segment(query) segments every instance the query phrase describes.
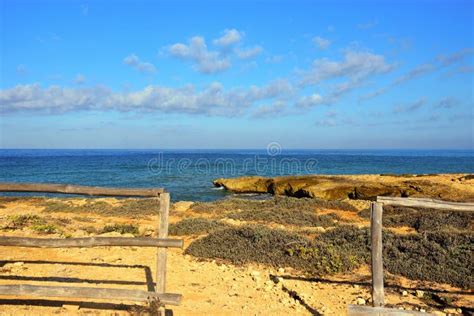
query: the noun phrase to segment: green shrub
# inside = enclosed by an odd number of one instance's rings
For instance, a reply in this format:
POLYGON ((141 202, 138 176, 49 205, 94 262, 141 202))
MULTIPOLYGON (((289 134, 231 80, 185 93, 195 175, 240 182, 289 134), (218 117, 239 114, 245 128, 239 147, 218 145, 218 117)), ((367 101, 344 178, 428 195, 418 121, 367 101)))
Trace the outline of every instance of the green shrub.
POLYGON ((119 201, 118 205, 113 205, 104 201, 89 199, 82 205, 74 205, 71 201, 56 199, 52 200, 48 199, 42 201, 39 205, 44 207, 44 212, 67 212, 78 213, 82 212, 98 214, 104 216, 124 216, 134 218, 138 218, 147 215, 155 215, 159 213, 159 202, 155 199, 124 199, 119 201))
MULTIPOLYGON (((276 267, 285 267, 289 266, 302 271, 319 276, 329 274, 350 271, 359 265, 370 261, 370 246, 368 229, 361 229, 351 226, 341 226, 322 234, 312 241, 294 233, 257 226, 245 226, 215 231, 204 237, 195 241, 186 249, 186 253, 197 257, 227 260, 235 264, 241 264, 253 262, 267 264, 276 267)), ((426 233, 414 235, 397 235, 388 231, 383 232, 383 245, 384 267, 388 272, 415 280, 430 281, 449 284, 463 288, 473 288, 474 267, 471 263, 474 250, 474 234, 459 234, 447 232, 426 233)))
POLYGON ((222 216, 227 213, 232 213, 238 210, 251 212, 276 211, 298 212, 303 211, 313 212, 318 209, 332 209, 352 211, 357 211, 356 208, 348 203, 339 201, 327 201, 319 199, 303 198, 297 198, 281 196, 276 196, 266 200, 254 200, 235 198, 224 199, 211 202, 197 202, 192 205, 191 209, 196 212, 208 213, 222 215, 222 216))
POLYGON ((127 234, 127 233, 135 235, 135 236, 139 234, 139 229, 137 225, 129 224, 115 224, 113 225, 107 225, 103 228, 102 233, 115 232, 117 232, 121 234, 127 234))
MULTIPOLYGON (((383 227, 400 227, 404 226, 413 228, 419 232, 452 231, 463 231, 470 232, 474 227, 474 213, 470 212, 462 212, 448 211, 424 208, 415 208, 399 206, 384 206, 383 223, 383 227)), ((359 215, 366 218, 370 218, 370 210, 367 209, 360 212, 359 215)))
POLYGON ((169 225, 169 234, 177 236, 188 235, 198 235, 212 232, 216 230, 230 227, 230 226, 220 221, 216 220, 201 218, 188 218, 180 221, 169 225))
POLYGON ((232 213, 227 216, 228 218, 245 221, 252 221, 268 223, 269 222, 286 225, 305 226, 310 226, 314 227, 317 226, 328 227, 336 225, 335 220, 340 218, 336 214, 316 215, 315 211, 299 210, 277 209, 272 210, 262 210, 260 211, 248 210, 232 213))
POLYGON ((46 224, 46 220, 37 215, 31 214, 22 214, 20 215, 15 215, 7 216, 7 222, 3 227, 3 229, 10 229, 14 230, 17 229, 21 229, 30 225, 41 225, 46 224))
POLYGON ((48 234, 60 233, 62 232, 59 228, 52 224, 37 224, 31 226, 31 229, 39 233, 48 234))

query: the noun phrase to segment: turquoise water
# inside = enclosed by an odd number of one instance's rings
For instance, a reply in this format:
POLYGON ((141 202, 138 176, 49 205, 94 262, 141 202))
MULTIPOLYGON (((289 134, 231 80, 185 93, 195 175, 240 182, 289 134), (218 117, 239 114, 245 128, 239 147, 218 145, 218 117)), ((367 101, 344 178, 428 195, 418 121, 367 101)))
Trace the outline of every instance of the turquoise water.
POLYGON ((371 174, 392 173, 396 174, 411 173, 419 174, 434 173, 474 173, 474 150, 286 150, 277 148, 273 151, 261 150, 37 150, 20 150, 6 149, 0 150, 0 182, 28 182, 59 183, 119 187, 165 187, 171 194, 173 200, 198 200, 205 201, 218 199, 226 196, 230 193, 212 187, 212 180, 221 177, 234 177, 248 175, 274 176, 300 174, 371 174))

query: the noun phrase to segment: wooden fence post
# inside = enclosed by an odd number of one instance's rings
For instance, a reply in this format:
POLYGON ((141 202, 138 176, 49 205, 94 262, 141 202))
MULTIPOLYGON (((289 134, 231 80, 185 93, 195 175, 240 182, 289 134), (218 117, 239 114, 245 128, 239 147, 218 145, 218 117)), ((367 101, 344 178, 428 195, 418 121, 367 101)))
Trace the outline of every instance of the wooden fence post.
POLYGON ((382 240, 382 223, 383 207, 381 203, 371 202, 371 258, 372 288, 372 301, 374 307, 379 307, 384 305, 383 263, 382 256, 383 251, 382 240))
MULTIPOLYGON (((158 248, 157 253, 157 261, 156 284, 156 291, 158 294, 165 293, 166 289, 166 280, 167 258, 167 248, 158 248)), ((170 193, 161 193, 159 198, 160 203, 159 210, 160 208, 159 221, 158 234, 158 238, 167 238, 168 234, 168 224, 170 201, 170 193)), ((160 312, 162 316, 166 315, 165 314, 164 308, 160 308, 160 312)))

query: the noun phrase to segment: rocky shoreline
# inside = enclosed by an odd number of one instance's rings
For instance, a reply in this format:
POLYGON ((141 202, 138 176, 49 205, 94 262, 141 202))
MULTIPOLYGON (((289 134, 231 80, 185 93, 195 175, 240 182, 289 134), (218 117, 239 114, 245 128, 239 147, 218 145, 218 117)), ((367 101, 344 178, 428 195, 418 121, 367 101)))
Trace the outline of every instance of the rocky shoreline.
POLYGON ((459 201, 470 202, 474 201, 474 175, 466 174, 431 174, 429 175, 313 175, 272 177, 274 178, 256 176, 232 178, 220 178, 213 181, 214 185, 236 193, 269 193, 275 195, 283 195, 293 197, 300 197, 316 198, 326 200, 341 200, 346 199, 373 200, 378 196, 411 197, 427 197, 453 201, 459 201))

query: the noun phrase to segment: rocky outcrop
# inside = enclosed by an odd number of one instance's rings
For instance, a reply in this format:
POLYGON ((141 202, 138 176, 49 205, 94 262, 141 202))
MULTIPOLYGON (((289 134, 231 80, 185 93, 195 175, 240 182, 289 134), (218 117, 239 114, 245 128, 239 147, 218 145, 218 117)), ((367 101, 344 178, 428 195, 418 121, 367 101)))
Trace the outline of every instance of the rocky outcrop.
POLYGON ((236 193, 267 193, 297 197, 307 197, 328 200, 354 199, 375 200, 376 196, 415 197, 428 197, 454 201, 474 201, 474 180, 470 175, 462 174, 454 174, 444 175, 439 175, 343 175, 337 176, 321 175, 291 176, 270 178, 257 176, 234 178, 221 178, 213 181, 214 185, 236 193))

